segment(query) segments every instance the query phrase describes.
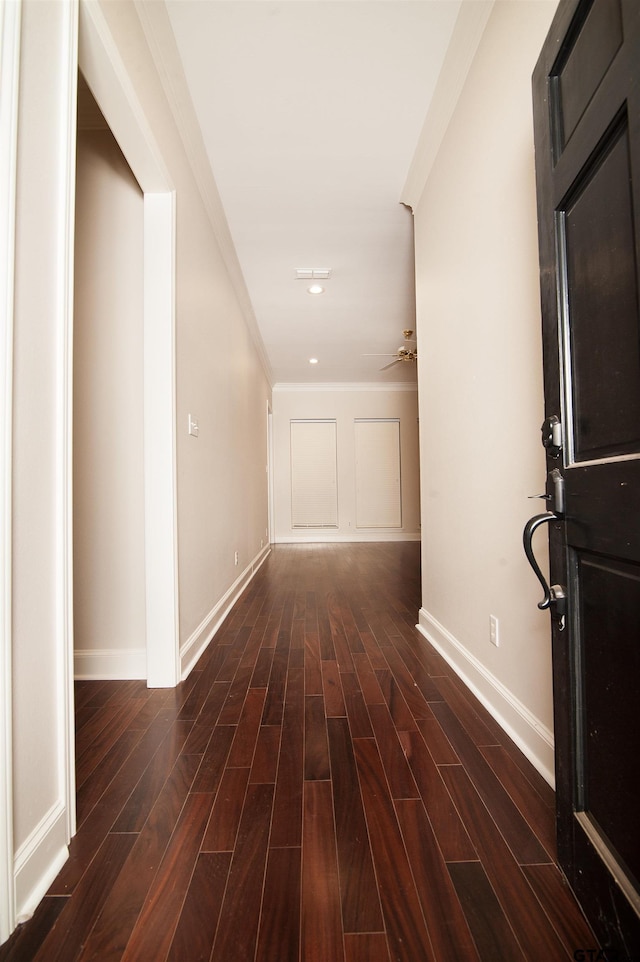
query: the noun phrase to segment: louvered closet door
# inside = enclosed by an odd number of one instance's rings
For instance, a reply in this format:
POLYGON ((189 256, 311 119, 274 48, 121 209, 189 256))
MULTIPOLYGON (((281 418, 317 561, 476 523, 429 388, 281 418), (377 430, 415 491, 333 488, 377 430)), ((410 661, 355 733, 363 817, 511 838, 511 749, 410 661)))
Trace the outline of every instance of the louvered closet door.
POLYGON ((402 526, 400 468, 400 425, 397 419, 373 420, 355 420, 356 512, 356 524, 358 528, 393 528, 402 526))
POLYGON ((291 420, 291 476, 292 528, 337 527, 338 521, 337 494, 337 465, 336 420, 291 420))

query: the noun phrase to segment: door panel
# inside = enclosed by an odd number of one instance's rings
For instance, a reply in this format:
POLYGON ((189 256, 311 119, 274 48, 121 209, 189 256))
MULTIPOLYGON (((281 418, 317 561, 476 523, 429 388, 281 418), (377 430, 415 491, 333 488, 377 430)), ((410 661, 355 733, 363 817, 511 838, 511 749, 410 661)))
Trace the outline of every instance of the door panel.
POLYGON ((560 268, 566 280, 565 304, 571 306, 571 318, 563 317, 569 351, 570 395, 574 448, 569 454, 576 460, 599 458, 638 450, 640 443, 640 357, 637 322, 638 289, 630 187, 628 127, 625 116, 617 123, 591 158, 586 172, 582 171, 574 183, 570 201, 558 211, 560 268))
POLYGON ((597 89, 622 43, 622 26, 619 0, 596 0, 589 9, 579 14, 567 36, 565 52, 561 57, 554 72, 558 80, 558 90, 556 94, 556 105, 561 123, 556 127, 561 139, 559 143, 564 146, 569 140, 593 95, 597 89))
POLYGON ((548 448, 549 496, 557 495, 559 471, 564 483, 563 507, 549 526, 551 580, 566 593, 566 616, 552 618, 559 861, 610 959, 640 959, 640 836, 637 813, 640 784, 640 526, 640 320, 639 316, 640 136, 640 4, 635 0, 562 0, 534 74, 534 99, 546 416, 558 415, 562 423, 562 445, 548 448))
POLYGON ((582 686, 582 727, 584 779, 580 808, 591 817, 607 843, 614 848, 626 871, 640 879, 640 834, 637 827, 638 798, 629 788, 628 769, 637 765, 637 717, 638 679, 640 675, 640 647, 638 643, 638 614, 640 610, 640 566, 585 555, 579 558, 579 582, 582 601, 580 615, 583 645, 582 686))

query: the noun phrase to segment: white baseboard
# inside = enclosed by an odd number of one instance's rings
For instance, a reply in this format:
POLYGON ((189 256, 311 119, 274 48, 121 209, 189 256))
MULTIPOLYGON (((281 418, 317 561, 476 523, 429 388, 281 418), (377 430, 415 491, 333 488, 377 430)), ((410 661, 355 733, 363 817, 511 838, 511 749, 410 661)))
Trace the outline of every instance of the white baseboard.
POLYGON ((300 535, 290 535, 276 536, 274 544, 324 543, 365 543, 388 542, 416 542, 421 540, 421 532, 381 532, 369 533, 355 532, 347 534, 334 534, 329 531, 310 530, 308 534, 300 535))
POLYGON ((14 865, 16 922, 21 923, 30 918, 68 857, 67 820, 67 813, 63 804, 59 800, 47 813, 15 854, 14 865))
POLYGON ((139 649, 87 649, 74 651, 74 679, 79 680, 129 680, 138 679, 143 680, 147 678, 146 648, 139 649))
POLYGON ((550 729, 544 724, 475 657, 428 612, 423 607, 419 613, 418 629, 427 640, 443 657, 549 784, 555 787, 554 762, 554 737, 550 729))
MULTIPOLYGON (((76 680, 143 680, 147 678, 146 649, 117 649, 75 650, 74 655, 74 676, 76 680)), ((268 544, 244 570, 225 594, 198 626, 180 649, 180 679, 184 680, 213 637, 231 608, 270 552, 268 544)))
POLYGON ((181 648, 180 653, 180 676, 182 681, 186 678, 218 630, 228 613, 269 555, 271 548, 267 544, 244 570, 219 601, 205 617, 181 648))

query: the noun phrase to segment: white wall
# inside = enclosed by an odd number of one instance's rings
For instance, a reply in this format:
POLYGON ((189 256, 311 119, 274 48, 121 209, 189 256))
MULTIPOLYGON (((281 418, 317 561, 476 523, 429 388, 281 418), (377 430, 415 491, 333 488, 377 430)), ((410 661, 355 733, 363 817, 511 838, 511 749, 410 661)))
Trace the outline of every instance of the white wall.
POLYGON ((143 195, 109 129, 78 130, 77 151, 74 322, 74 438, 74 632, 76 677, 146 678, 145 623, 143 349, 143 195))
MULTIPOLYGON (((531 97, 531 74, 555 10, 555 2, 496 2, 415 215, 422 478, 423 594, 420 626, 463 674, 549 780, 553 780, 551 659, 549 617, 537 609, 541 589, 522 553, 522 530, 526 520, 540 509, 540 502, 526 499, 544 489, 545 465, 539 430, 543 415, 541 341, 531 97), (500 648, 489 644, 489 615, 499 618, 500 648)), ((542 535, 536 549, 545 565, 542 535)))
POLYGON ((275 385, 273 395, 274 538, 279 542, 316 541, 415 540, 419 539, 419 469, 417 392, 407 385, 381 387, 370 385, 352 386, 334 384, 325 386, 275 385), (291 419, 335 419, 337 423, 338 528, 304 531, 291 527, 291 511, 290 423, 291 419), (402 529, 356 529, 356 497, 354 420, 359 418, 397 418, 400 422, 402 529))
POLYGON ((70 313, 69 241, 73 232, 73 192, 76 60, 76 11, 71 4, 26 3, 22 4, 17 159, 13 397, 12 605, 13 765, 13 879, 17 917, 29 911, 66 856, 66 845, 72 825, 73 779, 65 765, 72 715, 66 643, 71 615, 65 574, 70 555, 66 494, 70 471, 69 446, 64 425, 70 425, 65 375, 69 362, 68 324, 70 313))
MULTIPOLYGON (((17 168, 13 400, 12 608, 13 769, 12 773, 14 920, 33 909, 67 855, 66 845, 74 825, 72 665, 71 564, 71 413, 70 400, 73 239, 73 202, 75 194, 75 87, 78 69, 76 4, 23 2, 17 168)), ((203 198, 215 195, 213 180, 204 186, 193 173, 201 159, 194 144, 184 147, 133 3, 105 3, 91 8, 107 22, 109 57, 125 83, 124 99, 133 89, 138 112, 132 140, 160 153, 154 167, 163 166, 176 196, 176 328, 178 540, 181 671, 186 671, 213 632, 222 615, 260 560, 268 522, 266 461, 267 413, 270 389, 261 354, 249 333, 245 301, 233 272, 227 237, 203 198), (199 438, 187 436, 188 411, 200 418, 199 438)))

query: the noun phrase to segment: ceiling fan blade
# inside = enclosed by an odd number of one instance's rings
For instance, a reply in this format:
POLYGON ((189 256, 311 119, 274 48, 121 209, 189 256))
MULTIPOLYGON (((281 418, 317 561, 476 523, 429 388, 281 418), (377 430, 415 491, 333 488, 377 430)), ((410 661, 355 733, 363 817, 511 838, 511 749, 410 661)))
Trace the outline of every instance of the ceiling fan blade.
POLYGON ((390 357, 388 356, 396 357, 396 352, 392 352, 394 353, 374 354, 363 354, 362 356, 384 357, 390 357))
POLYGON ((386 365, 380 369, 382 371, 386 370, 396 364, 400 362, 400 358, 396 358, 395 360, 386 365))

